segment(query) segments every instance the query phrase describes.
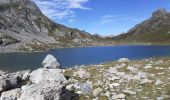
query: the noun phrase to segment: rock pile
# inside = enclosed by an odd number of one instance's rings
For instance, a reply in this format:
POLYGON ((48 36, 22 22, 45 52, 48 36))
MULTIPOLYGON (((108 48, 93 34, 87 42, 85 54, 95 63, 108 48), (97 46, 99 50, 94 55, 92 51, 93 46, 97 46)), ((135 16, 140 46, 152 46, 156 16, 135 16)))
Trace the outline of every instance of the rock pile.
POLYGON ((70 77, 68 81, 67 89, 71 90, 80 95, 80 97, 79 95, 80 100, 129 100, 145 100, 151 99, 159 100, 156 98, 170 98, 169 92, 169 82, 170 78, 168 78, 169 76, 170 68, 169 66, 170 62, 169 58, 168 60, 159 58, 160 59, 151 59, 135 61, 131 61, 125 58, 122 58, 117 61, 99 65, 89 66, 79 67, 66 69, 64 74, 69 76, 70 77), (84 84, 86 85, 81 85, 84 84))
POLYGON ((0 91, 1 95, 0 100, 58 100, 63 98, 63 97, 68 100, 70 100, 70 96, 69 92, 65 89, 64 88, 64 83, 68 82, 67 81, 63 74, 63 70, 61 69, 59 69, 60 63, 51 55, 47 55, 47 56, 42 63, 44 67, 42 68, 40 68, 32 72, 28 71, 22 71, 14 73, 9 73, 1 72, 2 75, 0 77, 0 91))

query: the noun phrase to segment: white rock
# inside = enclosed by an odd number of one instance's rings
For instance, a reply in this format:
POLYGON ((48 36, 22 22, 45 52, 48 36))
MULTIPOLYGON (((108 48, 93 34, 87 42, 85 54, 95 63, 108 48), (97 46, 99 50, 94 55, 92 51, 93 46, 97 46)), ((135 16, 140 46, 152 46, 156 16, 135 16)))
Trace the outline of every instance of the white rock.
POLYGON ((92 85, 91 85, 87 83, 81 83, 80 85, 81 93, 84 94, 91 94, 93 92, 92 85))
POLYGON ((100 88, 98 88, 94 90, 93 93, 94 96, 98 96, 103 90, 100 88))
POLYGON ((108 90, 104 95, 108 97, 110 97, 111 94, 108 90))
POLYGON ((127 58, 121 58, 117 61, 120 62, 128 62, 131 61, 127 58))
POLYGON ((11 100, 16 100, 18 97, 19 99, 19 97, 21 93, 21 89, 20 88, 16 88, 18 89, 15 89, 7 91, 1 93, 1 97, 0 100, 4 100, 4 98, 9 98, 11 100))
POLYGON ((4 75, 8 72, 5 72, 1 70, 0 71, 0 75, 4 75))
POLYGON ((158 60, 160 61, 155 62, 155 64, 160 64, 164 63, 163 60, 158 60))
POLYGON ((112 67, 110 68, 109 68, 108 72, 114 74, 116 74, 118 71, 116 67, 112 67))
POLYGON ((128 70, 132 72, 133 73, 137 73, 138 71, 138 69, 131 66, 128 66, 127 69, 128 70))
POLYGON ((157 73, 158 75, 162 75, 166 72, 162 72, 161 73, 157 73))
POLYGON ((75 92, 78 94, 82 94, 82 92, 80 91, 75 92))
POLYGON ((59 83, 61 82, 49 81, 43 81, 36 84, 33 84, 29 86, 26 86, 24 90, 22 90, 21 96, 17 99, 20 100, 53 100, 51 99, 55 100, 59 100, 60 96, 60 94, 62 90, 63 85, 61 84, 59 83))
POLYGON ((70 84, 66 86, 67 91, 68 90, 69 90, 73 89, 71 88, 75 86, 72 84, 70 84))
POLYGON ((49 54, 49 56, 48 54, 44 60, 43 60, 42 64, 44 67, 45 68, 53 69, 61 67, 60 66, 60 64, 54 56, 49 54))
POLYGON ((142 79, 140 80, 140 84, 142 84, 151 83, 152 81, 146 78, 147 79, 142 79))
POLYGON ((127 96, 126 95, 122 93, 123 94, 116 94, 112 96, 112 100, 123 99, 127 96))
POLYGON ((27 80, 30 76, 30 71, 26 72, 22 77, 22 80, 27 80))
POLYGON ((120 79, 120 78, 116 76, 112 76, 112 77, 108 79, 112 81, 116 80, 120 79))
POLYGON ((136 93, 136 92, 129 90, 123 90, 123 93, 133 95, 137 94, 136 93))
POLYGON ((158 79, 157 81, 156 79, 155 85, 159 85, 163 83, 162 81, 158 79))
POLYGON ((152 68, 151 64, 148 64, 142 68, 147 69, 152 68))
POLYGON ((127 74, 124 72, 117 72, 116 75, 120 77, 123 77, 127 74))
POLYGON ((142 79, 148 78, 147 77, 147 73, 140 71, 137 73, 137 77, 138 76, 142 79))
POLYGON ((103 82, 100 80, 99 80, 93 84, 96 86, 99 86, 103 85, 103 82))
POLYGON ((32 83, 37 83, 43 81, 49 80, 50 81, 65 82, 66 80, 66 78, 65 78, 61 69, 48 69, 40 68, 34 71, 30 74, 30 79, 32 83))
POLYGON ((113 84, 109 84, 110 89, 111 88, 120 86, 120 84, 118 83, 111 83, 113 84))
POLYGON ((164 100, 164 97, 157 97, 157 100, 164 100))
POLYGON ((91 76, 91 74, 85 70, 83 69, 78 70, 80 71, 75 72, 73 76, 77 76, 81 78, 90 78, 91 76))

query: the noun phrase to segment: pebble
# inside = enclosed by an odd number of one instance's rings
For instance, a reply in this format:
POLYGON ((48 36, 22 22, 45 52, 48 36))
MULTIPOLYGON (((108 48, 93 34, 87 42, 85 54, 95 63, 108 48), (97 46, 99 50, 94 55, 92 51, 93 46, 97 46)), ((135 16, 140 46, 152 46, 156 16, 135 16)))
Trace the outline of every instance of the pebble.
POLYGON ((111 83, 113 84, 109 84, 109 85, 111 88, 120 86, 120 84, 118 83, 111 83))
POLYGON ((133 95, 137 94, 136 93, 136 92, 129 90, 123 90, 123 93, 133 95))
POLYGON ((155 85, 159 85, 163 83, 162 81, 158 79, 157 81, 156 79, 155 85))
POLYGON ((127 96, 126 95, 122 93, 123 94, 117 94, 112 96, 112 100, 114 100, 117 99, 115 100, 119 99, 123 99, 127 96))
POLYGON ((94 90, 93 93, 94 96, 98 96, 103 90, 100 88, 98 88, 94 90))

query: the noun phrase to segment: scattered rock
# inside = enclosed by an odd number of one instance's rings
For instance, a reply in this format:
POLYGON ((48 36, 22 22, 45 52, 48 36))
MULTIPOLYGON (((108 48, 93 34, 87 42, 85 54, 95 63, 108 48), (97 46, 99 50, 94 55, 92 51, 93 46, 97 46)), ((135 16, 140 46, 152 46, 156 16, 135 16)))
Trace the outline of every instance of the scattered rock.
POLYGON ((138 71, 138 69, 131 66, 128 66, 127 69, 128 70, 132 72, 133 73, 137 73, 138 71))
POLYGON ((157 97, 157 100, 164 100, 164 97, 157 97))
POLYGON ((131 61, 127 58, 121 58, 117 61, 120 62, 128 62, 131 61))
POLYGON ((126 95, 122 93, 123 94, 116 94, 112 96, 112 100, 123 99, 127 96, 126 95))
POLYGON ((151 64, 146 64, 148 65, 144 66, 144 69, 147 69, 152 68, 151 64))
POLYGON ((91 74, 85 70, 83 69, 78 70, 80 71, 75 72, 73 76, 78 76, 78 77, 86 79, 86 78, 90 78, 91 76, 91 74))
POLYGON ((123 93, 133 95, 137 94, 136 93, 136 92, 128 90, 123 90, 123 93))
POLYGON ((98 89, 94 89, 93 94, 95 97, 99 95, 103 90, 100 88, 96 88, 98 89))
POLYGON ((146 79, 147 78, 147 74, 145 72, 139 71, 137 74, 138 77, 140 77, 140 79, 146 79))
POLYGON ((113 84, 109 84, 110 88, 117 87, 121 85, 118 83, 111 83, 113 84))
POLYGON ((80 84, 81 93, 84 94, 91 94, 92 92, 92 86, 87 83, 84 83, 80 84))
POLYGON ((105 96, 110 97, 111 93, 109 91, 105 93, 105 96))
POLYGON ((157 81, 156 79, 155 85, 159 85, 163 83, 162 81, 158 79, 157 81))
POLYGON ((140 84, 142 84, 151 83, 152 81, 146 78, 147 79, 142 79, 140 80, 140 84))
POLYGON ((116 74, 118 71, 116 67, 112 67, 110 68, 109 68, 108 72, 114 74, 116 74))

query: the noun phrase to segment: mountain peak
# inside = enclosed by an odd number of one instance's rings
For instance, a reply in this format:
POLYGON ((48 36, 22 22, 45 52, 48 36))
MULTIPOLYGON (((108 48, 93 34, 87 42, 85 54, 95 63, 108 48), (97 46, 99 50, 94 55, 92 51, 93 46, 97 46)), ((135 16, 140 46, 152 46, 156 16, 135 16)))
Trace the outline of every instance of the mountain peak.
POLYGON ((64 47, 79 46, 90 45, 95 42, 99 39, 92 36, 92 35, 86 32, 71 28, 65 26, 54 22, 50 20, 47 16, 43 15, 40 10, 36 4, 33 0, 0 0, 0 49, 3 45, 3 49, 8 48, 14 49, 16 48, 20 48, 24 50, 31 50, 44 49, 58 47, 64 47))
POLYGON ((160 8, 162 9, 159 9, 152 13, 153 18, 154 17, 158 17, 166 15, 168 13, 167 10, 160 8))

